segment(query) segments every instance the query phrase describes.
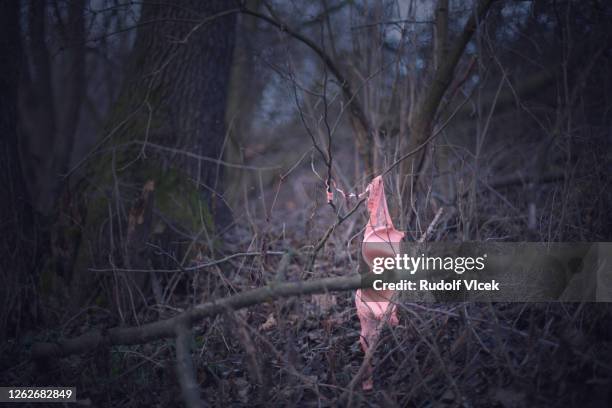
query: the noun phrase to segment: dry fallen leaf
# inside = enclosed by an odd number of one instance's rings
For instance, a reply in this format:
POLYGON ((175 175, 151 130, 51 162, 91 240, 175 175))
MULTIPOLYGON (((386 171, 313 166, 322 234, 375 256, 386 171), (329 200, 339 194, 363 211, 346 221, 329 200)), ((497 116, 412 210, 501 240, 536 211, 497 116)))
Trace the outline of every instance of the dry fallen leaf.
POLYGON ((273 314, 270 314, 267 319, 259 328, 261 330, 268 330, 272 328, 277 325, 276 319, 275 319, 273 314))

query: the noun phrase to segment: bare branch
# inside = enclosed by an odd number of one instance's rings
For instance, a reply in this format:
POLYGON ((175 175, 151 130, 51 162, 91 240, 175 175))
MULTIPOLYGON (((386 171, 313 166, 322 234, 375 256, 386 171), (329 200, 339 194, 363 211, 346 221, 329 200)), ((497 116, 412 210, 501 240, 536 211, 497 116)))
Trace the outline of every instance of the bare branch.
POLYGON ((191 328, 187 322, 183 320, 178 320, 175 327, 176 333, 176 340, 175 344, 176 352, 176 363, 177 375, 185 405, 189 408, 203 407, 204 403, 200 397, 200 392, 198 384, 196 380, 196 372, 191 354, 192 332, 191 328))
POLYGON ((176 326, 180 320, 192 325, 196 322, 208 317, 216 316, 228 310, 236 310, 286 297, 305 295, 309 294, 351 290, 372 285, 375 274, 365 275, 353 274, 348 276, 327 278, 308 281, 303 281, 273 284, 202 304, 171 318, 131 328, 115 328, 107 330, 95 330, 78 337, 54 343, 37 343, 32 346, 32 358, 37 359, 58 358, 112 346, 141 344, 155 340, 174 337, 176 333, 176 326))
POLYGON ((356 130, 360 153, 364 161, 365 168, 368 173, 372 171, 372 165, 369 148, 371 136, 371 128, 364 111, 361 105, 355 96, 356 95, 351 85, 330 56, 319 46, 315 42, 294 30, 274 16, 271 17, 246 8, 242 8, 241 12, 265 21, 281 30, 307 46, 316 53, 339 82, 346 104, 349 108, 351 115, 352 123, 356 130))
POLYGON ((419 109, 417 113, 416 124, 429 128, 442 98, 447 89, 452 81, 454 71, 466 47, 477 27, 478 21, 484 17, 494 0, 479 0, 477 8, 467 21, 461 34, 455 41, 453 45, 448 52, 447 59, 437 67, 431 86, 421 102, 419 109))
POLYGON ((324 235, 315 246, 307 269, 308 271, 312 270, 317 255, 320 250, 325 244, 331 235, 334 230, 347 219, 360 207, 362 203, 366 201, 366 198, 363 198, 357 202, 357 203, 345 216, 338 215, 338 220, 331 226, 328 229, 324 235))

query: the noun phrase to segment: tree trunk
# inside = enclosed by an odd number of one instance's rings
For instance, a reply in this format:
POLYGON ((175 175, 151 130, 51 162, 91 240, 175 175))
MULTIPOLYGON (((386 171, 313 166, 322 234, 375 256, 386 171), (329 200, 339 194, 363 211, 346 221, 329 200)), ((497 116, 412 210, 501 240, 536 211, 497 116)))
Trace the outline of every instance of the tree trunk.
MULTIPOLYGON (((222 0, 203 1, 193 0, 183 0, 171 3, 144 3, 140 22, 157 22, 145 25, 140 30, 135 44, 128 82, 125 91, 132 107, 148 103, 160 125, 155 130, 155 140, 205 156, 216 158, 220 156, 225 133, 225 112, 235 34, 235 13, 216 18, 198 28, 199 22, 230 9, 231 4, 222 0)), ((191 163, 187 168, 190 175, 210 187, 214 185, 218 169, 214 166, 207 166, 191 163)), ((146 117, 148 107, 143 108, 146 117)), ((142 138, 142 133, 134 136, 142 138)))
POLYGON ((50 216, 55 212, 58 198, 61 193, 66 179, 62 176, 69 168, 74 141, 84 98, 87 88, 85 73, 86 34, 85 29, 84 2, 76 1, 67 5, 67 19, 65 27, 59 22, 59 29, 53 27, 48 16, 51 6, 46 1, 31 1, 27 7, 28 27, 25 57, 28 63, 23 71, 19 101, 20 125, 22 136, 21 146, 24 160, 23 166, 28 179, 29 194, 33 201, 32 205, 38 213, 50 216), (65 49, 59 54, 51 55, 48 44, 55 32, 59 33, 60 43, 65 49), (61 87, 54 87, 53 83, 58 80, 62 82, 61 87))
MULTIPOLYGON (((467 45, 477 28, 489 9, 494 0, 479 0, 476 4, 476 8, 465 24, 462 31, 448 50, 445 44, 446 38, 437 38, 435 43, 437 47, 434 51, 436 62, 433 77, 427 89, 418 100, 417 107, 411 114, 409 119, 410 137, 406 144, 405 151, 409 152, 427 142, 432 133, 435 118, 441 103, 442 99, 453 79, 455 69, 459 62, 467 45)), ((413 202, 418 193, 418 185, 419 175, 423 170, 427 149, 422 149, 401 164, 401 174, 406 175, 408 186, 403 200, 405 209, 409 214, 408 219, 410 223, 412 214, 410 210, 413 206, 413 202)), ((436 27, 438 37, 446 37, 446 12, 441 12, 440 7, 445 8, 445 2, 441 1, 436 13, 437 18, 436 27)))
MULTIPOLYGON (((126 215, 144 185, 151 180, 156 190, 150 192, 152 201, 155 193, 155 212, 161 213, 164 221, 152 222, 167 234, 175 234, 178 229, 183 235, 198 236, 204 229, 211 233, 215 223, 223 218, 216 193, 220 193, 222 170, 217 164, 193 159, 186 160, 182 151, 216 159, 221 158, 225 135, 225 111, 234 43, 236 15, 229 11, 232 4, 222 0, 203 1, 195 0, 182 0, 173 2, 144 2, 139 27, 123 90, 110 116, 100 151, 106 152, 92 159, 87 168, 88 186, 85 191, 87 212, 83 239, 72 277, 72 293, 80 296, 76 304, 85 303, 94 284, 94 276, 87 270, 91 263, 121 265, 136 269, 146 269, 152 267, 146 244, 150 237, 139 237, 140 248, 135 248, 128 230, 126 215)), ((142 278, 149 274, 128 274, 120 280, 136 284, 136 289, 147 295, 142 278)), ((178 259, 190 259, 184 248, 175 248, 178 259)), ((130 294, 129 307, 133 307, 136 294, 130 294)), ((116 292, 124 283, 114 283, 116 292)), ((150 234, 153 229, 150 224, 146 229, 150 234)))
POLYGON ((22 57, 20 38, 19 1, 5 1, 0 3, 0 74, 0 149, 0 187, 3 192, 3 198, 0 202, 0 247, 2 252, 0 258, 0 298, 0 342, 7 336, 16 336, 19 330, 19 324, 26 320, 23 315, 27 313, 27 308, 34 305, 28 289, 28 276, 33 268, 33 263, 32 214, 28 195, 19 157, 17 121, 17 96, 22 57))

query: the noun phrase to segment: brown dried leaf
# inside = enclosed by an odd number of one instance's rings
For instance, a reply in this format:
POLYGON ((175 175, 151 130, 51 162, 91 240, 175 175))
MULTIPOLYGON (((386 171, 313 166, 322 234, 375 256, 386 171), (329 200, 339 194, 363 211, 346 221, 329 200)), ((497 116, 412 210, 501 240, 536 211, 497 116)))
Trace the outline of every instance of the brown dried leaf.
POLYGON ((259 328, 261 330, 268 330, 276 326, 277 322, 273 314, 270 314, 267 319, 259 328))

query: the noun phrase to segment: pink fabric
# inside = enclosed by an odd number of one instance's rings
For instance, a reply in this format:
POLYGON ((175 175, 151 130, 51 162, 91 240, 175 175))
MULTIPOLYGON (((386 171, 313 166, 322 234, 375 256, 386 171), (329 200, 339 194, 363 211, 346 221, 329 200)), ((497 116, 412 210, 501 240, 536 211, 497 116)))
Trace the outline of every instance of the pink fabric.
MULTIPOLYGON (((399 251, 399 245, 405 234, 395 229, 389 214, 382 177, 378 176, 368 186, 369 196, 367 205, 370 218, 365 230, 362 248, 362 255, 366 263, 371 267, 375 257, 381 257, 392 256, 399 251)), ((388 323, 393 326, 399 323, 396 306, 390 302, 392 291, 376 291, 372 289, 359 289, 356 293, 355 300, 357 312, 361 324, 360 341, 363 351, 367 352, 379 334, 379 323, 384 318, 385 313, 389 313, 388 323)), ((368 362, 362 384, 363 390, 369 390, 373 388, 373 366, 368 362)))
POLYGON ((404 233, 395 230, 389 212, 386 200, 384 188, 384 183, 381 176, 378 176, 372 180, 367 189, 369 193, 367 204, 368 211, 370 216, 368 226, 367 224, 364 237, 364 241, 367 241, 368 237, 376 230, 388 229, 399 233, 403 237, 404 233))
POLYGON ((390 217, 385 195, 382 176, 378 176, 372 181, 368 187, 369 194, 367 206, 370 217, 365 230, 362 248, 362 255, 367 264, 372 267, 373 258, 377 257, 394 256, 399 250, 399 245, 405 234, 395 229, 392 221, 390 217))

